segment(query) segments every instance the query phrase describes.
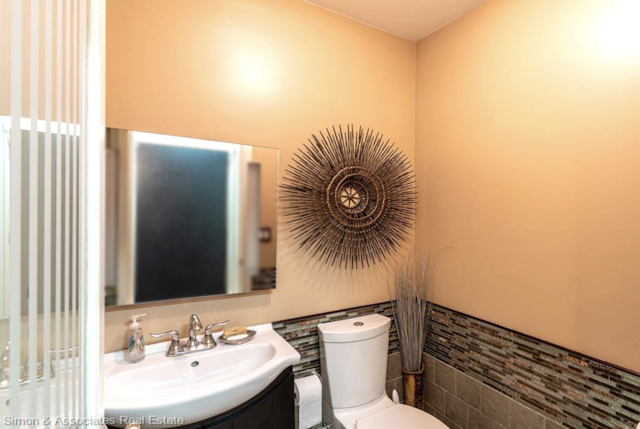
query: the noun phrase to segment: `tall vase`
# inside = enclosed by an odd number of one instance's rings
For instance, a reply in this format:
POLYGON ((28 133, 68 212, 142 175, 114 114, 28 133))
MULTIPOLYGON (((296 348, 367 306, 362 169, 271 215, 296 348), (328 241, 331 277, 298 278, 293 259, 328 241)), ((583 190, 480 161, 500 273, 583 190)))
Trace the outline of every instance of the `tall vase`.
POLYGON ((422 410, 423 394, 423 383, 424 363, 422 363, 420 371, 416 372, 412 372, 406 371, 403 367, 404 389, 404 394, 405 404, 422 410))

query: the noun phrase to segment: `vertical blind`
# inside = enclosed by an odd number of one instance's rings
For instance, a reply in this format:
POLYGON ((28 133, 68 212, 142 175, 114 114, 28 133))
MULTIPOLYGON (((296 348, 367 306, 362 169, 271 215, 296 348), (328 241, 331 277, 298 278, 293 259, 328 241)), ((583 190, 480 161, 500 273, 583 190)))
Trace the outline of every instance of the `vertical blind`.
POLYGON ((103 136, 102 101, 104 2, 99 0, 0 0, 0 295, 0 426, 27 427, 99 427, 101 393, 102 309, 100 279, 100 255, 103 136))

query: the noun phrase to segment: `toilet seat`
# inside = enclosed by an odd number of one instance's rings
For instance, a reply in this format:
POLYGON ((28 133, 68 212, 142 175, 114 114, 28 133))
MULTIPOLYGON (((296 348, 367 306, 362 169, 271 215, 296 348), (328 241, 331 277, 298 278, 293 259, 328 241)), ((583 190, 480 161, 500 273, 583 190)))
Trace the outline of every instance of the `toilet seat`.
POLYGON ((356 421, 356 429, 449 429, 446 425, 436 418, 425 412, 409 406, 401 404, 397 404, 356 421))

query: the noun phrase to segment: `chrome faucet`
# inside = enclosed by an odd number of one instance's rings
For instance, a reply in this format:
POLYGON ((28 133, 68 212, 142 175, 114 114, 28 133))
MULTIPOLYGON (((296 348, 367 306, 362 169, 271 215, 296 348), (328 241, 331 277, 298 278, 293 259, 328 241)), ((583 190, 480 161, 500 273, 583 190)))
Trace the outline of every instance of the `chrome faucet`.
POLYGON ((188 350, 193 350, 197 349, 200 344, 197 339, 197 332, 202 329, 202 324, 200 320, 196 314, 192 314, 189 320, 189 338, 186 343, 184 347, 188 350))
POLYGON ((202 324, 196 314, 192 314, 189 319, 188 327, 189 331, 189 335, 188 340, 181 344, 178 331, 172 330, 161 333, 150 333, 151 337, 156 338, 167 336, 171 336, 171 340, 168 351, 166 353, 166 357, 173 357, 201 351, 213 349, 217 346, 212 334, 214 327, 224 327, 230 320, 222 322, 206 325, 205 332, 202 342, 198 341, 197 335, 198 331, 202 330, 202 324))

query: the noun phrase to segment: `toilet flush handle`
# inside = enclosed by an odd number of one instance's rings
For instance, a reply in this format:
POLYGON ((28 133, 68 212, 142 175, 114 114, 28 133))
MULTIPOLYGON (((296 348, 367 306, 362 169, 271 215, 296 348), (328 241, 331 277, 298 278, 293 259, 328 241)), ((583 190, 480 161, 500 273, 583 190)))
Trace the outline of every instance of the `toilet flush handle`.
POLYGON ((397 390, 394 389, 392 393, 392 399, 395 404, 399 404, 400 402, 399 395, 397 391, 397 390))

